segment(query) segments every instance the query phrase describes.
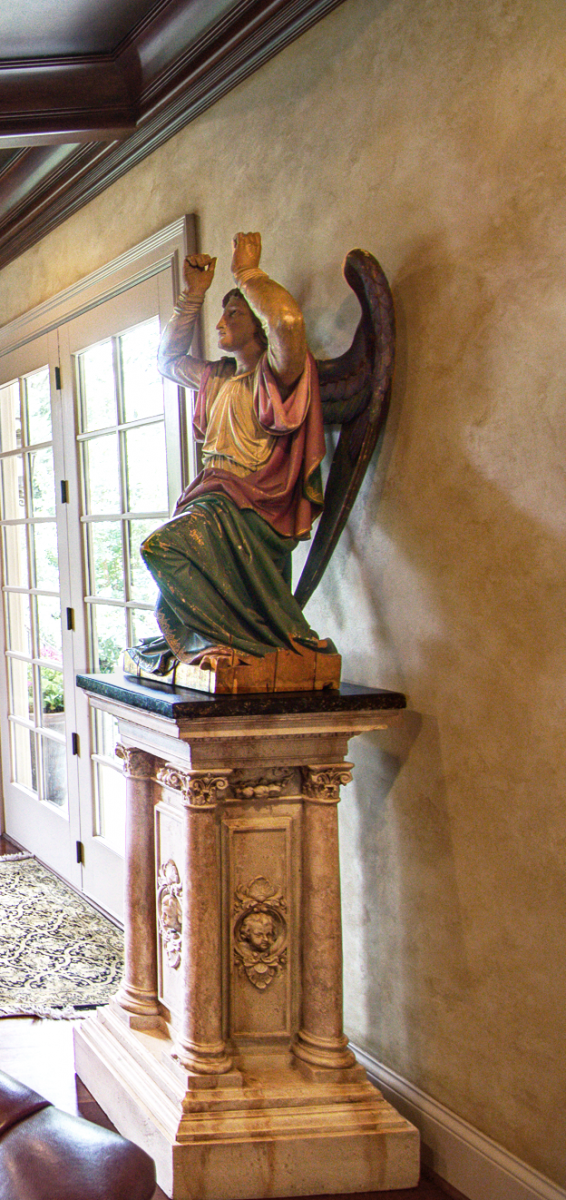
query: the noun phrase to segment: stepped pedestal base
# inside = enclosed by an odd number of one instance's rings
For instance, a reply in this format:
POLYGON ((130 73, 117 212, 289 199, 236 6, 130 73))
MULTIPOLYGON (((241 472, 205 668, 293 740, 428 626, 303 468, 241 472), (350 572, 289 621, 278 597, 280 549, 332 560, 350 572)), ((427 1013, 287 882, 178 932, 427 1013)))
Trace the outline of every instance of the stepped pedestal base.
POLYGON ((228 1077, 192 1077, 170 1058, 173 1046, 164 1030, 131 1030, 111 1008, 87 1019, 76 1034, 76 1071, 122 1133, 141 1146, 155 1159, 159 1186, 174 1200, 259 1200, 263 1198, 375 1191, 416 1186, 419 1174, 419 1140, 417 1131, 399 1115, 367 1081, 362 1067, 351 1068, 348 1081, 306 1080, 286 1052, 244 1056, 228 1077))

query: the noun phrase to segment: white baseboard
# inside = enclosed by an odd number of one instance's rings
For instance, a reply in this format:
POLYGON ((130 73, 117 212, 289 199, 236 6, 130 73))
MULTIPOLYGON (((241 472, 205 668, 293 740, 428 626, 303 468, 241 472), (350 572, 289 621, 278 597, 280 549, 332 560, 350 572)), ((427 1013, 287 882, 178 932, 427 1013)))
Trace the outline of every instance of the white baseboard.
POLYGON ((421 1134, 426 1164, 443 1179, 470 1200, 566 1200, 566 1191, 527 1165, 409 1082, 352 1043, 357 1059, 365 1068, 370 1078, 394 1107, 417 1127, 421 1134))

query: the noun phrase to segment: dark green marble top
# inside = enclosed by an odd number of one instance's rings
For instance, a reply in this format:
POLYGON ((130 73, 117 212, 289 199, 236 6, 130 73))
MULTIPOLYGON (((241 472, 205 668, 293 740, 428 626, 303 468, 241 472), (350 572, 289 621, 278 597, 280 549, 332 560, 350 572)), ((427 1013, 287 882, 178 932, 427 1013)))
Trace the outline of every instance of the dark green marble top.
POLYGON ((332 712, 347 712, 401 709, 406 708, 406 699, 402 693, 381 689, 374 689, 347 683, 342 684, 339 691, 327 690, 303 692, 254 693, 219 696, 151 681, 140 682, 122 673, 111 675, 95 675, 79 674, 76 678, 77 686, 91 693, 174 720, 192 718, 205 718, 332 712))

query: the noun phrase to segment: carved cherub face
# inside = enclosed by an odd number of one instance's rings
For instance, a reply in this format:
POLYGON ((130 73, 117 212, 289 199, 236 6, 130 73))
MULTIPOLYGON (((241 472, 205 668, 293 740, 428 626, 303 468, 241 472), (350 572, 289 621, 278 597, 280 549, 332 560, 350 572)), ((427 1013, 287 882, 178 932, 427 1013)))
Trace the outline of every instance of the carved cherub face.
POLYGON ((241 939, 248 942, 254 950, 264 953, 274 944, 277 935, 272 917, 267 913, 258 912, 249 914, 242 923, 240 934, 241 939))

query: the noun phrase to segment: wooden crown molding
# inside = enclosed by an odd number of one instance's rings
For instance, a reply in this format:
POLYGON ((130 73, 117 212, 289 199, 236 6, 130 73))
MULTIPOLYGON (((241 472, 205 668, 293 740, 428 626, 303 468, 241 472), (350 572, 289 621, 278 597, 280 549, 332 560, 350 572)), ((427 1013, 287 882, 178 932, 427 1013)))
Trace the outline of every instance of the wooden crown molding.
POLYGON ((28 60, 0 65, 0 149, 27 141, 27 146, 0 174, 0 267, 13 260, 143 159, 344 0, 237 0, 214 24, 195 37, 188 0, 161 0, 111 55, 47 60, 30 65, 28 60), (36 106, 21 99, 29 84, 36 106), (18 121, 26 136, 14 132, 18 121), (85 87, 90 103, 85 106, 85 87))

